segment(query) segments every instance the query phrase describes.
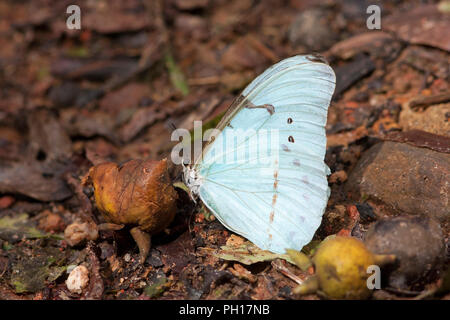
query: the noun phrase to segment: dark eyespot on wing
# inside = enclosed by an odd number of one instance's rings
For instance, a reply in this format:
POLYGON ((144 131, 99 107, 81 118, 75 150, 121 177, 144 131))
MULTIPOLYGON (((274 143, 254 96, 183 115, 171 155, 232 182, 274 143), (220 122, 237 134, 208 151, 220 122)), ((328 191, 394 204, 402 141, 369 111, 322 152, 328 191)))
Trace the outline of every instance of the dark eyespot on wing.
POLYGON ((288 141, 292 143, 294 143, 294 139, 293 136, 289 136, 288 141))
POLYGON ((288 118, 287 121, 288 124, 292 124, 293 122, 292 118, 288 118))

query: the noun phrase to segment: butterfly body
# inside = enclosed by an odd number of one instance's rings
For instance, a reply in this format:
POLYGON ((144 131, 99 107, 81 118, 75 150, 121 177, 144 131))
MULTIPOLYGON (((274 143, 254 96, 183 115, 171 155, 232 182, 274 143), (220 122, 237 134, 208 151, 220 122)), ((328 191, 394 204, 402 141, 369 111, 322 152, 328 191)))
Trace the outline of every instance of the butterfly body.
POLYGON ((287 248, 300 249, 310 241, 320 223, 330 193, 326 177, 330 172, 324 161, 326 146, 325 126, 328 106, 335 88, 335 76, 333 71, 320 57, 309 55, 292 57, 281 61, 268 69, 249 84, 231 106, 218 126, 219 133, 205 146, 201 155, 191 167, 186 167, 184 174, 186 184, 194 195, 198 195, 202 201, 227 228, 249 239, 261 248, 283 254, 287 248))

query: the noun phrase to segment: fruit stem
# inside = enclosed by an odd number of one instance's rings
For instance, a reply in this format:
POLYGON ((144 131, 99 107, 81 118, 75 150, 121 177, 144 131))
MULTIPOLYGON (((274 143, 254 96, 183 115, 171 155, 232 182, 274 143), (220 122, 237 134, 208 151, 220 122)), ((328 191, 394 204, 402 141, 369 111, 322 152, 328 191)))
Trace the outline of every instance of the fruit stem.
POLYGON ((303 295, 313 293, 317 291, 319 286, 318 284, 318 280, 316 276, 311 276, 302 284, 293 289, 293 293, 299 295, 303 295))
POLYGON ((394 263, 396 260, 396 256, 391 254, 389 255, 374 255, 374 260, 377 265, 382 266, 388 264, 394 263))

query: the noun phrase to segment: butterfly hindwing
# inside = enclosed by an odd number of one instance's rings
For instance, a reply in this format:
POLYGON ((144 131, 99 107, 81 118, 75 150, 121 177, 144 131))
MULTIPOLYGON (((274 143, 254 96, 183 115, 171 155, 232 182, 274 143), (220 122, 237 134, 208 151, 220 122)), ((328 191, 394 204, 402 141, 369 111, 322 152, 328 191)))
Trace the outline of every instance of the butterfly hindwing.
POLYGON ((296 56, 283 60, 268 69, 247 86, 240 99, 241 104, 205 153, 196 168, 202 180, 199 192, 200 197, 205 204, 226 227, 250 240, 261 248, 283 254, 286 248, 300 249, 310 241, 320 223, 329 195, 329 190, 326 175, 330 172, 324 161, 326 146, 325 127, 328 107, 335 87, 335 76, 333 70, 325 63, 313 56, 296 56), (230 143, 228 134, 238 132, 237 141, 230 143), (270 105, 274 107, 274 113, 270 109, 257 106, 270 105), (276 131, 276 137, 270 133, 276 131), (225 157, 233 154, 232 158, 225 157))

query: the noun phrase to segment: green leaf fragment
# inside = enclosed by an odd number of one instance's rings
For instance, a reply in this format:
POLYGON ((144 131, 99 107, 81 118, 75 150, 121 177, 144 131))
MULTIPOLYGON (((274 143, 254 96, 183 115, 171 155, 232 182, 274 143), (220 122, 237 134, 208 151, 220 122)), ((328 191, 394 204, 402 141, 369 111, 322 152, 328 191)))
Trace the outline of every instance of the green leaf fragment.
POLYGON ((144 290, 144 293, 149 297, 153 298, 158 296, 162 294, 169 286, 169 282, 166 277, 162 276, 164 277, 157 278, 152 284, 147 286, 144 290))
POLYGON ((183 190, 188 193, 190 193, 190 192, 189 188, 185 185, 185 183, 181 181, 176 181, 178 182, 174 182, 173 185, 175 187, 183 190))
POLYGON ((190 93, 189 92, 189 88, 186 80, 184 75, 181 70, 176 63, 171 53, 169 51, 165 56, 165 63, 169 73, 171 82, 173 86, 177 89, 185 96, 190 93))
POLYGON ((30 220, 28 214, 23 213, 12 216, 13 217, 7 216, 0 218, 0 239, 11 242, 15 242, 19 241, 23 238, 29 239, 48 238, 53 238, 59 240, 63 239, 63 236, 45 233, 37 229, 34 222, 30 220))
POLYGON ((85 47, 72 47, 74 48, 70 48, 67 52, 67 54, 69 57, 78 58, 85 58, 89 56, 89 50, 85 47))

